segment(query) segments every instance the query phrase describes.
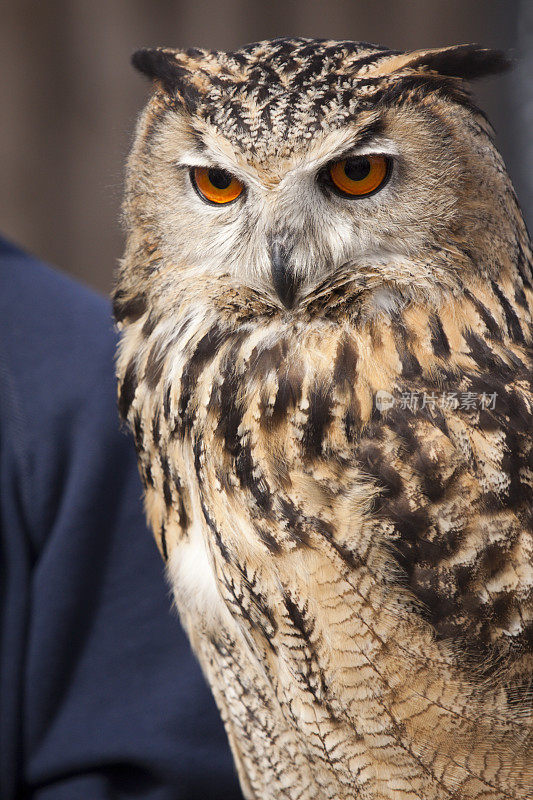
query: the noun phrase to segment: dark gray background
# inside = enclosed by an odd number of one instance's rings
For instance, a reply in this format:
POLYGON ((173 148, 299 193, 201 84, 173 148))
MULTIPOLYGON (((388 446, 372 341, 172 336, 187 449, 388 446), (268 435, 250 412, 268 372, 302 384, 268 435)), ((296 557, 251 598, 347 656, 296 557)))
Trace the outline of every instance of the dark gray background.
POLYGON ((48 0, 41 2, 22 0, 3 4, 0 16, 0 231, 33 252, 105 293, 112 284, 114 266, 123 246, 119 219, 124 161, 137 113, 147 97, 148 85, 128 64, 132 51, 143 45, 232 49, 250 41, 284 35, 296 35, 367 40, 402 49, 470 42, 512 50, 521 64, 514 74, 479 82, 475 92, 496 128, 498 141, 529 220, 533 219, 533 148, 527 125, 533 118, 533 92, 530 77, 533 66, 533 53, 529 46, 533 31, 533 0, 347 0, 151 0, 48 0))

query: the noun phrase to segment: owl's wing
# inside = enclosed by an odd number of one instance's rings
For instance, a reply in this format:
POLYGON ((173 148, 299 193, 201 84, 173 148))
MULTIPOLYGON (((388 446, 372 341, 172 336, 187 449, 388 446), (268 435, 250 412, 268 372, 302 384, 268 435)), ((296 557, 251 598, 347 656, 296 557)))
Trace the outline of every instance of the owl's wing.
POLYGON ((402 387, 406 403, 383 414, 371 424, 354 448, 354 457, 365 474, 374 480, 379 490, 372 516, 376 534, 389 547, 414 597, 420 601, 437 638, 452 641, 456 650, 487 672, 504 661, 510 682, 529 684, 533 674, 533 405, 530 372, 516 367, 503 378, 497 374, 464 376, 454 392, 443 393, 428 401, 436 393, 417 384, 402 387), (414 395, 420 399, 417 408, 408 404, 414 395))
MULTIPOLYGON (((379 728, 380 713, 400 732, 388 758, 402 775, 412 769, 412 757, 434 765, 434 776, 445 770, 447 787, 458 787, 465 778, 464 762, 488 797, 526 797, 533 788, 533 738, 531 685, 533 677, 533 545, 531 493, 533 394, 519 371, 506 385, 496 378, 465 378, 458 389, 459 407, 391 408, 376 415, 350 448, 313 465, 303 463, 291 473, 291 495, 278 500, 302 541, 311 546, 307 555, 296 552, 279 560, 279 576, 286 589, 284 622, 276 636, 286 642, 277 648, 316 698, 327 705, 331 719, 348 719, 355 729, 371 737, 390 736, 390 727, 379 728), (488 396, 484 409, 460 400, 469 392, 488 396), (488 752, 494 760, 487 768, 488 752)), ((290 696, 294 686, 288 680, 282 691, 290 696)))

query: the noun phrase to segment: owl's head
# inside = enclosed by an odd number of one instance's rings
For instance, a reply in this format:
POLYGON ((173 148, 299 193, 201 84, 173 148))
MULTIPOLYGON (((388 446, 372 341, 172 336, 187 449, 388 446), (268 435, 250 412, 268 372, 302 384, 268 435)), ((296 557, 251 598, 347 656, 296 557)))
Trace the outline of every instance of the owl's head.
POLYGON ((502 53, 468 45, 402 53, 363 43, 300 39, 281 39, 251 44, 237 51, 146 49, 134 54, 133 64, 153 80, 154 92, 139 122, 128 170, 125 217, 130 232, 125 260, 130 281, 153 277, 148 293, 187 286, 189 292, 202 291, 203 298, 217 297, 225 286, 245 312, 252 296, 269 312, 295 315, 317 303, 326 309, 329 295, 338 298, 349 285, 351 301, 358 296, 365 313, 385 313, 415 293, 437 303, 441 292, 456 291, 465 275, 472 273, 493 277, 507 268, 502 252, 512 261, 521 220, 503 164, 492 142, 490 126, 469 95, 465 81, 507 69, 509 62, 502 53))

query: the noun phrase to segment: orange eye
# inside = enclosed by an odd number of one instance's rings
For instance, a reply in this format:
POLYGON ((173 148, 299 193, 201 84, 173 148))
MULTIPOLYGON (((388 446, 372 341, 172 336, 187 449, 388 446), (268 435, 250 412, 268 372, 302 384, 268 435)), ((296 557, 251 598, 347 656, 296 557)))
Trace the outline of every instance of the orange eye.
POLYGON ((335 187, 344 195, 354 197, 368 196, 382 187, 390 174, 390 159, 385 156, 368 154, 349 158, 336 162, 329 167, 329 176, 335 187))
POLYGON ((226 171, 218 168, 214 168, 196 167, 191 170, 191 177, 194 187, 203 199, 209 202, 217 205, 230 203, 236 199, 242 194, 244 187, 242 183, 226 171))

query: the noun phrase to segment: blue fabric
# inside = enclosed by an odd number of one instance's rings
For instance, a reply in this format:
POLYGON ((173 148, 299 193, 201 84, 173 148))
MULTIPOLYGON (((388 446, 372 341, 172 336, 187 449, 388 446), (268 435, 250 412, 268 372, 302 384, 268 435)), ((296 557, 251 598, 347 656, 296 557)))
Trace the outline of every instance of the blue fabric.
POLYGON ((57 800, 136 798, 144 800, 241 799, 223 728, 210 694, 171 606, 161 561, 142 516, 141 491, 132 441, 118 426, 113 362, 116 340, 108 302, 4 242, 0 242, 0 797, 57 800))

